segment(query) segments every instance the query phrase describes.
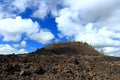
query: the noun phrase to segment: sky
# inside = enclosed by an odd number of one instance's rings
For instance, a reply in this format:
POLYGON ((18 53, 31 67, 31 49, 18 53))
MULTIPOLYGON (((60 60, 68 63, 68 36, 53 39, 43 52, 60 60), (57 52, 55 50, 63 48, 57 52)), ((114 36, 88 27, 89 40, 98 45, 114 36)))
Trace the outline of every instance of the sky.
POLYGON ((50 44, 54 42, 76 41, 79 41, 86 42, 93 46, 97 51, 103 50, 105 54, 105 55, 114 56, 120 56, 120 4, 120 0, 0 0, 0 54, 23 53, 35 51, 37 48, 41 48, 50 44))

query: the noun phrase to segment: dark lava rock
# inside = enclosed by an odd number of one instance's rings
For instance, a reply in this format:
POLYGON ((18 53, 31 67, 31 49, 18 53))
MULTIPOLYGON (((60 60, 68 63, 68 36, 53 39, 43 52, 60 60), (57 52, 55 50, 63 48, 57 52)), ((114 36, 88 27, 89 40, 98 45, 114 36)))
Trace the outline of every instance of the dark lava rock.
POLYGON ((40 67, 36 69, 35 72, 36 74, 40 74, 41 75, 45 74, 46 70, 43 69, 45 68, 40 67))
POLYGON ((20 72, 20 76, 30 76, 31 75, 31 71, 29 70, 23 70, 20 72))

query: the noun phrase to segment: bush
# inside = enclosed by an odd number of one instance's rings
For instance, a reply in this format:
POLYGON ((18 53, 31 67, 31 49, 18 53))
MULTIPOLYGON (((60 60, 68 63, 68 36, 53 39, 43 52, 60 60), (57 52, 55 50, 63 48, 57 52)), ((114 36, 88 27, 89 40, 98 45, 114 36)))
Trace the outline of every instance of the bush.
POLYGON ((104 50, 102 49, 101 48, 100 53, 103 57, 104 55, 104 50))

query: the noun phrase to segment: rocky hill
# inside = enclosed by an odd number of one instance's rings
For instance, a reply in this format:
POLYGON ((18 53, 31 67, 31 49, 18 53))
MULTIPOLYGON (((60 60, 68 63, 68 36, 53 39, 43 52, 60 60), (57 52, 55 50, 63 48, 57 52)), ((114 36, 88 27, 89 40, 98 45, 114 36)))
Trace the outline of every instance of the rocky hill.
POLYGON ((38 49, 34 52, 41 55, 54 55, 52 54, 57 55, 92 55, 97 56, 101 54, 93 48, 93 47, 86 43, 78 42, 69 42, 65 43, 55 43, 41 49, 38 49))
POLYGON ((34 52, 27 54, 21 54, 17 55, 13 54, 9 55, 0 55, 0 80, 120 80, 120 58, 118 57, 101 56, 100 53, 86 43, 76 42, 69 42, 67 43, 55 43, 41 49, 39 49, 34 52))

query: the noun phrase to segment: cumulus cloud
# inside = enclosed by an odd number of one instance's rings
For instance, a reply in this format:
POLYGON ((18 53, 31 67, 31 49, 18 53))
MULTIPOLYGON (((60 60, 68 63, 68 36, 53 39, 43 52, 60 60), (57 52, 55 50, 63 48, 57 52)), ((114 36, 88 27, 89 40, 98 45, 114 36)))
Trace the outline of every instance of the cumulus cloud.
POLYGON ((18 15, 15 19, 11 18, 1 19, 0 22, 0 34, 3 38, 3 41, 11 41, 16 42, 20 41, 23 34, 26 34, 27 37, 31 39, 39 42, 43 43, 47 42, 46 43, 50 41, 50 40, 54 38, 54 36, 51 32, 47 31, 44 32, 44 30, 40 29, 40 27, 38 23, 36 22, 34 22, 30 19, 23 19, 19 16, 18 15), (36 34, 37 36, 38 34, 37 38, 38 37, 36 40, 36 34), (47 38, 46 36, 47 34, 47 38), (32 35, 32 39, 31 37, 32 35))
POLYGON ((27 51, 23 49, 17 50, 19 49, 14 48, 11 46, 7 44, 0 44, 0 54, 8 54, 17 53, 15 54, 22 53, 27 53, 27 51))
MULTIPOLYGON (((116 53, 120 52, 120 51, 119 47, 114 48, 116 47, 106 47, 102 49, 106 52, 105 53, 109 54, 109 52, 112 56, 115 52, 116 53)), ((120 56, 120 54, 115 54, 118 55, 120 56)))
POLYGON ((0 3, 0 18, 8 18, 13 17, 13 18, 22 13, 26 11, 26 9, 29 9, 33 11, 32 15, 30 16, 43 19, 49 14, 54 15, 52 16, 56 16, 58 15, 59 7, 63 4, 60 4, 64 1, 60 0, 59 1, 55 0, 50 0, 52 1, 46 0, 35 0, 37 1, 31 0, 7 0, 7 1, 5 0, 1 2, 0 3))
POLYGON ((86 28, 86 32, 83 33, 79 33, 75 38, 75 40, 79 41, 83 41, 87 42, 95 47, 118 47, 120 45, 120 41, 118 40, 112 39, 115 38, 119 38, 118 34, 119 36, 120 34, 120 33, 116 34, 118 33, 108 30, 107 31, 107 27, 99 28, 101 29, 96 30, 96 27, 94 30, 91 25, 91 28, 90 25, 91 23, 87 25, 86 28))
POLYGON ((30 38, 31 39, 39 42, 44 44, 47 43, 54 38, 54 35, 50 32, 47 30, 41 30, 37 33, 28 35, 30 38), (38 38, 38 36, 39 36, 39 37, 38 38))
POLYGON ((11 17, 15 17, 17 15, 13 13, 16 11, 15 10, 15 6, 14 8, 12 4, 10 4, 14 1, 10 0, 2 0, 4 1, 0 1, 0 19, 3 18, 11 17))
POLYGON ((105 54, 105 55, 114 56, 120 56, 120 52, 119 54, 120 50, 120 48, 118 47, 106 47, 102 48, 95 48, 99 51, 103 50, 105 54))
POLYGON ((44 2, 46 1, 40 1, 39 5, 37 6, 39 6, 37 10, 33 13, 33 17, 42 18, 43 20, 45 16, 46 18, 47 13, 48 15, 49 9, 46 3, 44 2))
POLYGON ((19 13, 23 12, 31 5, 32 1, 33 0, 16 0, 11 3, 15 9, 15 10, 19 10, 19 13))
POLYGON ((22 46, 20 47, 26 47, 26 41, 22 41, 20 45, 22 46))
POLYGON ((27 43, 26 41, 23 41, 19 44, 13 44, 12 46, 15 48, 22 48, 26 47, 27 43))
POLYGON ((19 54, 28 53, 28 51, 27 53, 25 49, 20 49, 18 52, 19 54))
POLYGON ((62 5, 61 2, 62 4, 62 0, 56 1, 58 0, 50 0, 52 1, 46 0, 37 0, 32 2, 34 3, 32 4, 35 9, 36 7, 36 10, 34 11, 32 16, 38 18, 44 19, 48 14, 50 14, 55 17, 56 16, 58 16, 58 10, 59 12, 58 6, 62 5))

